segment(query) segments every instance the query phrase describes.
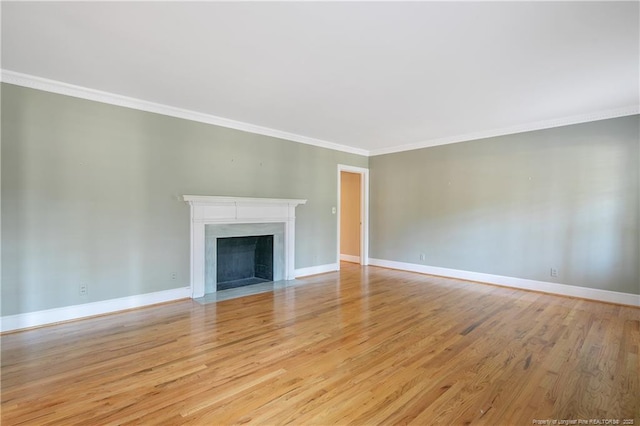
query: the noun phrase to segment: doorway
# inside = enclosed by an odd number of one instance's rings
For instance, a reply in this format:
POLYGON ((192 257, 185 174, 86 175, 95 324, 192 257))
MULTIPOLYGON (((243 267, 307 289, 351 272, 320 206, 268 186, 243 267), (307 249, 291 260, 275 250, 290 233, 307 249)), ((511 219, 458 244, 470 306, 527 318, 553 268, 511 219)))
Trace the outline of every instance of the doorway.
POLYGON ((368 265, 368 196, 369 180, 368 169, 351 166, 338 165, 338 210, 337 225, 338 230, 337 259, 338 269, 341 261, 346 261, 364 265, 368 265))

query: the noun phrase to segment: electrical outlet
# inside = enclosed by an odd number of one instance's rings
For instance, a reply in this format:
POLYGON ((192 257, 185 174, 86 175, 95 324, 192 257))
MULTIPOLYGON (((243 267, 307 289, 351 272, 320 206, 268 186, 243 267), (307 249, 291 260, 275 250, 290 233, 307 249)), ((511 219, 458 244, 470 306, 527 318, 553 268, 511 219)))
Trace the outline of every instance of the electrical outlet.
POLYGON ((550 271, 550 276, 553 277, 557 277, 558 275, 558 270, 555 268, 551 268, 550 271))
POLYGON ((176 280, 177 278, 177 274, 176 272, 172 272, 171 275, 171 280, 176 280))
POLYGON ((85 284, 80 284, 79 287, 79 295, 82 296, 87 296, 88 292, 88 286, 85 284))
POLYGON ((425 261, 426 257, 424 253, 421 253, 419 257, 420 257, 420 261, 425 261))

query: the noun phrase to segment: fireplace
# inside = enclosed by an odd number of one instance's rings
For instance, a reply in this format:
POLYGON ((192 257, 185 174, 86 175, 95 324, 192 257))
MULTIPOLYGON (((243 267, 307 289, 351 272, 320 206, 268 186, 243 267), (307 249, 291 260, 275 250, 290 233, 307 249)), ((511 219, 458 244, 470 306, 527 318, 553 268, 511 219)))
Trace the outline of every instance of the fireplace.
POLYGON ((270 235, 273 239, 272 281, 295 279, 295 210, 297 205, 305 204, 307 200, 289 199, 274 199, 208 196, 194 196, 186 195, 182 197, 191 205, 191 291, 194 298, 202 297, 206 293, 212 293, 218 291, 218 240, 228 238, 251 237, 270 235))

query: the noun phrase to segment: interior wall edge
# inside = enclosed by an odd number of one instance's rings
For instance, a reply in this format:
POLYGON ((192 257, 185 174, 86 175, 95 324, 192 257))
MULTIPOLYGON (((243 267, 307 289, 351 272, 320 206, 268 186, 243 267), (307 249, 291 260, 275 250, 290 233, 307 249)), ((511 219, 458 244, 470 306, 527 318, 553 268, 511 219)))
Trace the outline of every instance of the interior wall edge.
POLYGON ((369 258, 370 265, 405 271, 465 280, 519 289, 548 293, 552 294, 586 299, 629 306, 640 307, 640 295, 577 286, 512 277, 438 267, 381 259, 369 258))
POLYGON ((6 316, 0 317, 0 333, 42 326, 60 322, 73 320, 138 308, 192 297, 189 287, 179 288, 143 294, 88 303, 6 316))
POLYGON ((332 142, 257 125, 199 112, 121 95, 26 74, 0 68, 0 82, 83 99, 174 117, 248 132, 261 135, 274 137, 328 149, 366 156, 370 155, 369 151, 332 142))
POLYGON ((339 270, 339 265, 336 263, 330 263, 332 264, 317 265, 309 267, 295 269, 295 276, 296 278, 314 275, 335 271, 339 270))

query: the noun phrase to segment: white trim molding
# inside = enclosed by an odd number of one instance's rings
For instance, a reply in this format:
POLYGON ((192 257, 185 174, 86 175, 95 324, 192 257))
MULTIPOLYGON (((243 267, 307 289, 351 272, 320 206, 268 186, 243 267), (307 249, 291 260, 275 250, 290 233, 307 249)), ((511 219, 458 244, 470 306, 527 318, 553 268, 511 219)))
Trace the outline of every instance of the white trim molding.
POLYGON ((502 128, 476 131, 469 133, 427 140, 415 143, 409 143, 371 150, 364 149, 266 127, 190 110, 76 85, 4 69, 0 69, 0 82, 118 106, 185 119, 282 139, 333 150, 360 155, 367 157, 419 149, 436 146, 551 128, 640 114, 640 105, 629 105, 624 107, 584 114, 516 125, 502 128))
POLYGON ((343 261, 355 263, 360 264, 360 256, 356 256, 345 254, 340 254, 340 260, 343 261))
POLYGON ((454 278, 520 289, 529 290, 553 294, 587 299, 604 302, 633 306, 640 306, 640 295, 597 289, 526 279, 445 268, 424 265, 371 258, 370 264, 376 266, 445 277, 454 278))
POLYGON ((83 304, 19 314, 0 317, 0 332, 5 332, 40 326, 121 311, 136 308, 189 298, 190 292, 188 287, 161 291, 83 304))
POLYGON ((341 180, 341 172, 355 173, 361 175, 360 184, 360 220, 361 224, 360 231, 360 257, 357 263, 365 266, 369 264, 369 257, 368 253, 369 247, 369 169, 360 167, 338 164, 337 177, 337 214, 336 218, 337 226, 337 257, 336 262, 338 266, 341 259, 341 249, 340 245, 341 235, 341 180))
POLYGON ((301 204, 305 204, 307 200, 297 199, 282 199, 212 196, 205 196, 183 195, 184 202, 189 203, 191 211, 191 241, 190 282, 191 294, 193 298, 203 297, 205 293, 205 225, 210 224, 237 224, 284 223, 285 227, 284 236, 284 280, 291 280, 295 278, 295 208, 301 204))
POLYGON ((368 152, 368 156, 374 156, 421 149, 436 146, 482 139, 547 129, 602 120, 640 114, 640 105, 630 105, 625 107, 554 119, 535 122, 525 123, 508 127, 478 131, 469 133, 434 139, 424 141, 416 143, 403 144, 391 147, 372 150, 368 152))
POLYGON ((321 274, 330 272, 334 272, 339 270, 339 265, 336 263, 330 264, 320 265, 309 267, 297 269, 295 270, 295 274, 296 278, 300 277, 304 277, 308 276, 321 274))
POLYGON ((54 80, 2 69, 0 75, 0 81, 6 83, 53 93, 104 103, 199 122, 292 141, 314 146, 365 156, 369 154, 368 150, 348 146, 332 142, 292 133, 217 116, 167 105, 75 85, 54 80))

